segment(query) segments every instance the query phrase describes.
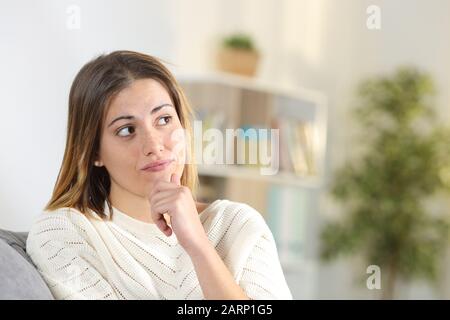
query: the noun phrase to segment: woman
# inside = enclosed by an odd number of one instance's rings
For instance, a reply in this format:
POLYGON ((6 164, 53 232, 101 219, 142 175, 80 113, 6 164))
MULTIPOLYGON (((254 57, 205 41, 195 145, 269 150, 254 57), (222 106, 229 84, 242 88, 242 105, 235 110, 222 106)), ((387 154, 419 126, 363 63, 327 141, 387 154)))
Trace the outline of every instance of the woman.
POLYGON ((198 178, 191 151, 191 111, 180 88, 169 71, 154 57, 130 51, 117 51, 97 58, 86 64, 79 72, 70 89, 67 140, 62 166, 50 201, 31 229, 27 241, 27 251, 57 299, 293 299, 281 269, 273 236, 259 213, 248 205, 219 199, 210 204, 196 202, 192 194, 198 178))

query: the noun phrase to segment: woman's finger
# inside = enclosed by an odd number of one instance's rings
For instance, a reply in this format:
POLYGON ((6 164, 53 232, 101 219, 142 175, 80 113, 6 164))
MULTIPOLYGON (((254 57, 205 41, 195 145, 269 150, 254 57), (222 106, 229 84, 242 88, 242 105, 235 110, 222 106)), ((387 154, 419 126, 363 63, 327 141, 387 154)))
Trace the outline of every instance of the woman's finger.
POLYGON ((178 186, 176 184, 169 182, 161 180, 160 180, 156 182, 155 183, 152 187, 152 189, 149 194, 149 198, 150 198, 155 194, 162 191, 174 189, 178 188, 178 186))
MULTIPOLYGON (((175 209, 174 204, 176 200, 176 196, 174 197, 173 197, 161 200, 160 202, 151 204, 151 211, 152 215, 155 214, 167 214, 171 216, 175 212, 173 212, 176 208, 175 209)), ((157 216, 156 219, 158 218, 157 216)))
POLYGON ((153 202, 151 205, 151 210, 153 210, 158 213, 164 213, 168 212, 168 213, 171 217, 174 212, 172 211, 175 210, 174 204, 178 198, 177 195, 173 195, 173 196, 159 200, 158 202, 153 202))
POLYGON ((175 173, 171 175, 170 182, 168 182, 164 180, 159 180, 155 182, 151 191, 150 192, 149 196, 151 196, 154 194, 165 190, 174 189, 180 186, 181 186, 181 176, 175 173))
POLYGON ((164 217, 163 214, 158 214, 159 218, 155 220, 155 223, 160 230, 167 236, 169 236, 172 234, 172 230, 170 226, 167 223, 167 222, 164 217))
POLYGON ((155 204, 161 200, 167 198, 172 197, 175 193, 176 195, 176 190, 172 189, 168 190, 166 190, 158 192, 154 194, 149 198, 150 204, 155 204))
POLYGON ((170 206, 164 205, 166 206, 157 206, 151 205, 150 209, 151 211, 151 215, 152 219, 157 226, 165 235, 170 236, 172 232, 172 231, 165 218, 164 215, 165 214, 169 212, 170 206))

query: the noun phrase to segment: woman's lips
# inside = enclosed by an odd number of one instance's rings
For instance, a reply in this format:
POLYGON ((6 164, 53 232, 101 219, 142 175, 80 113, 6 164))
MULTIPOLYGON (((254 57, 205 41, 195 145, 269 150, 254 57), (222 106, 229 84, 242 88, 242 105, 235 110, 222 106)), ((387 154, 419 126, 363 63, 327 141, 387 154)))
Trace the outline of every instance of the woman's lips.
POLYGON ((170 160, 167 160, 160 162, 157 164, 142 170, 146 172, 156 172, 161 171, 167 168, 173 161, 173 159, 168 159, 170 160))

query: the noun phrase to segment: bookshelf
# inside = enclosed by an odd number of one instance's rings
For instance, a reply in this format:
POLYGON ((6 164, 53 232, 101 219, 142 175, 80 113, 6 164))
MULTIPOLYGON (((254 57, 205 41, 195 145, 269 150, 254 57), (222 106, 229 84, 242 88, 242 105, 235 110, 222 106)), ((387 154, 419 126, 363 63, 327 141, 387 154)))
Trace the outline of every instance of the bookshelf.
MULTIPOLYGON (((197 158, 199 172, 200 186, 197 196, 200 201, 210 202, 218 198, 247 203, 259 211, 265 218, 274 235, 283 265, 290 270, 300 265, 300 261, 304 261, 308 219, 317 209, 317 195, 324 179, 327 127, 327 109, 326 98, 320 92, 300 87, 292 87, 260 80, 218 72, 210 73, 174 73, 196 115, 196 119, 202 121, 201 131, 194 131, 194 139, 211 128, 215 129, 215 133, 201 141, 201 150, 207 150, 212 137, 220 132, 224 141, 215 153, 216 159, 223 159, 222 163, 204 161, 197 158), (265 142, 273 165, 275 156, 273 152, 278 152, 278 164, 271 174, 263 174, 261 169, 269 167, 259 152, 255 163, 248 163, 250 141, 255 141, 258 152, 265 142), (239 151, 245 156, 246 163, 238 163, 237 158, 239 151), (234 131, 235 135, 230 135, 232 142, 230 142, 226 133, 227 129, 234 131), (261 132, 269 133, 264 136, 261 132)), ((305 269, 304 263, 300 269, 305 269)))

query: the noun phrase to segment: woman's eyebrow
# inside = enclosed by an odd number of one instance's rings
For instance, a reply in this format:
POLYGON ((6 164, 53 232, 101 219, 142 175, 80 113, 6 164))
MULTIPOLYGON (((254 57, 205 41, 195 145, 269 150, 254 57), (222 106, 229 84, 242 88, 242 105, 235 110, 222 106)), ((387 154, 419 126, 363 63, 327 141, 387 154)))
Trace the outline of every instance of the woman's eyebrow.
POLYGON ((153 114, 157 112, 164 107, 173 107, 173 105, 171 104, 166 103, 164 104, 163 104, 152 109, 151 114, 153 114))
MULTIPOLYGON (((173 107, 173 105, 168 103, 167 103, 160 105, 152 109, 150 113, 153 114, 157 112, 164 107, 173 107)), ((134 119, 135 117, 130 115, 126 115, 124 116, 120 116, 114 119, 108 126, 109 127, 117 121, 124 119, 134 119)))

